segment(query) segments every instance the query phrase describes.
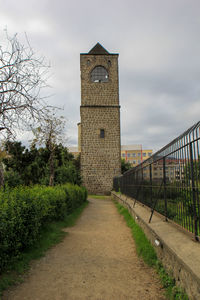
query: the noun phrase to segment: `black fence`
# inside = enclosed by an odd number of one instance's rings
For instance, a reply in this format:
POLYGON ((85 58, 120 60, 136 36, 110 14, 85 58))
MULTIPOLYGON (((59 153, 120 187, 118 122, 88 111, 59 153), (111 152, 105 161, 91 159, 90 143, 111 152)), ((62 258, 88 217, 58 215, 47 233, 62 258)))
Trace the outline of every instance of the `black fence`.
POLYGON ((198 122, 177 138, 139 165, 129 170, 119 177, 115 177, 113 185, 116 192, 120 192, 135 199, 134 201, 138 201, 150 207, 151 208, 150 223, 154 210, 165 216, 165 220, 170 219, 177 223, 189 231, 195 234, 195 239, 199 242, 200 228, 200 122, 198 122))

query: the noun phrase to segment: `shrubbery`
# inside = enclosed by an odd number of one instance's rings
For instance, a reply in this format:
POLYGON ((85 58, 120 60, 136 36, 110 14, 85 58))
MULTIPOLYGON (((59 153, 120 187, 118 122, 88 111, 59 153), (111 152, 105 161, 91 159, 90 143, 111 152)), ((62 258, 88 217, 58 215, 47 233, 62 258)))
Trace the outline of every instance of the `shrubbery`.
POLYGON ((38 186, 28 187, 20 186, 13 189, 8 189, 4 191, 0 191, 0 272, 4 269, 8 262, 17 257, 22 250, 32 245, 37 240, 41 227, 47 222, 55 220, 62 220, 66 214, 68 214, 81 205, 87 198, 87 193, 86 188, 75 185, 68 184, 64 185, 58 185, 54 187, 38 186))

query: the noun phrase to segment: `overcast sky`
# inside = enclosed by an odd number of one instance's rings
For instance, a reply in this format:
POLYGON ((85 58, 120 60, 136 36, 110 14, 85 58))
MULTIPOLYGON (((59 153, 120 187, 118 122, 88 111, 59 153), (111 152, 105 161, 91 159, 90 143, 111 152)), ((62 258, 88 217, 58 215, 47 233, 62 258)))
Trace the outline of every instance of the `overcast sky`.
MULTIPOLYGON (((52 88, 46 92, 52 95, 48 100, 50 104, 64 106, 64 114, 68 120, 67 125, 68 146, 73 146, 77 144, 77 124, 80 120, 80 53, 87 52, 99 41, 110 53, 119 53, 119 67, 121 118, 121 144, 142 144, 146 148, 157 150, 172 140, 200 119, 200 0, 100 0, 102 1, 86 0, 0 0, 0 37, 3 38, 3 29, 7 28, 9 34, 18 33, 18 39, 23 40, 25 31, 29 39, 31 45, 39 55, 44 55, 51 64, 51 76, 49 83, 52 88)), ((21 136, 22 141, 28 136, 21 136)))

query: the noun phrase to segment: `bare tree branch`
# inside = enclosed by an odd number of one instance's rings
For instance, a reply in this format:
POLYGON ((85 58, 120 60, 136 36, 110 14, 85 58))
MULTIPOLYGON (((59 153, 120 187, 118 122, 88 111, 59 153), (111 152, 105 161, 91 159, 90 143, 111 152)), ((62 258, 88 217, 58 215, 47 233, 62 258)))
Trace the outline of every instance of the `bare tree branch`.
POLYGON ((36 122, 44 117, 45 114, 48 107, 44 100, 44 97, 40 97, 41 89, 47 86, 46 81, 49 67, 45 62, 44 57, 36 57, 36 56, 27 39, 27 45, 25 46, 19 42, 16 35, 9 37, 6 31, 7 46, 5 47, 0 46, 0 132, 6 134, 15 135, 16 130, 25 128, 30 125, 31 122, 36 122))

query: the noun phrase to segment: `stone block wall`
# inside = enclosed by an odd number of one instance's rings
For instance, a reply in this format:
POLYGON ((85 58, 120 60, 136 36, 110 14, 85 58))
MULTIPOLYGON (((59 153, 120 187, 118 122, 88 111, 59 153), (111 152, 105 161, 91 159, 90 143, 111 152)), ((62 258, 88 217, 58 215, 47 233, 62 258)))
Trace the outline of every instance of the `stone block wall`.
POLYGON ((112 190, 113 182, 113 177, 119 175, 121 171, 120 142, 119 108, 115 107, 112 108, 108 107, 83 107, 81 109, 81 171, 84 184, 90 193, 108 193, 112 190), (104 138, 100 138, 100 129, 104 129, 105 134, 104 138))
POLYGON ((119 105, 119 94, 118 71, 118 54, 108 55, 89 55, 81 55, 80 59, 81 69, 81 106, 103 105, 107 105, 111 106, 115 105, 119 105), (103 66, 107 70, 109 74, 109 78, 108 82, 100 82, 102 83, 91 82, 91 71, 97 66, 103 66))

